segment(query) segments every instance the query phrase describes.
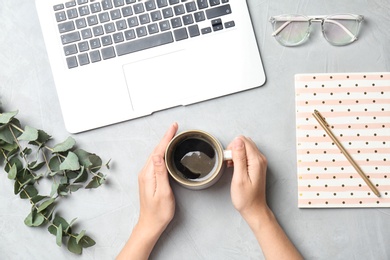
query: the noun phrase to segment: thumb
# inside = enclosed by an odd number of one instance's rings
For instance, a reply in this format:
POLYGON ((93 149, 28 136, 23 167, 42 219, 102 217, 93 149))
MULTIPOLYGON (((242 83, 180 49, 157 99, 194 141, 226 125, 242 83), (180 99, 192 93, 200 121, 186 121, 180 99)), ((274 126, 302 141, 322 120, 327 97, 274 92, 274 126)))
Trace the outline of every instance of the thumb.
POLYGON ((233 179, 238 180, 243 180, 247 175, 247 157, 246 153, 245 144, 241 137, 237 137, 232 143, 232 158, 234 165, 234 172, 233 179))
POLYGON ((169 187, 169 181, 166 167, 164 161, 163 157, 159 155, 154 155, 152 158, 153 162, 154 170, 156 181, 156 192, 162 189, 169 187))

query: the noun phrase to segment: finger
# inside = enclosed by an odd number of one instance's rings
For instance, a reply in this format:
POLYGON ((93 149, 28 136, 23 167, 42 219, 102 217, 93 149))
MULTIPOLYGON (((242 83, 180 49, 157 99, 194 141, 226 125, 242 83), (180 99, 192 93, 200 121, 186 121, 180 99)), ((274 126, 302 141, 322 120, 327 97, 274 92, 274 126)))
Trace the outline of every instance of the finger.
POLYGON ((235 139, 230 146, 232 150, 232 158, 234 165, 234 171, 233 180, 241 181, 247 178, 247 157, 245 144, 243 138, 244 140, 244 138, 240 136, 235 139))
POLYGON ((163 191, 170 188, 167 170, 164 161, 163 157, 159 155, 154 155, 152 158, 154 169, 155 176, 156 180, 156 188, 155 193, 158 192, 163 191))
POLYGON ((160 142, 155 149, 153 153, 155 155, 160 155, 163 157, 165 153, 166 148, 176 133, 178 129, 178 125, 176 122, 172 124, 165 134, 160 142))

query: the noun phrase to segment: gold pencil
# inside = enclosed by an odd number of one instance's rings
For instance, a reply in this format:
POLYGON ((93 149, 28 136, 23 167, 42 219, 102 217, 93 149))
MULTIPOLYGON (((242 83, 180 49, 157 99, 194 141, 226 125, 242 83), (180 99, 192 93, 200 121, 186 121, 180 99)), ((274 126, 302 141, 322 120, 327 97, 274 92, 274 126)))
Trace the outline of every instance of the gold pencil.
POLYGON ((318 121, 321 126, 326 132, 328 135, 338 147, 340 150, 355 169, 361 177, 375 194, 375 195, 379 197, 381 196, 378 190, 377 189, 368 178, 346 150, 333 133, 330 129, 329 126, 318 110, 314 110, 314 113, 312 114, 317 121, 318 121))

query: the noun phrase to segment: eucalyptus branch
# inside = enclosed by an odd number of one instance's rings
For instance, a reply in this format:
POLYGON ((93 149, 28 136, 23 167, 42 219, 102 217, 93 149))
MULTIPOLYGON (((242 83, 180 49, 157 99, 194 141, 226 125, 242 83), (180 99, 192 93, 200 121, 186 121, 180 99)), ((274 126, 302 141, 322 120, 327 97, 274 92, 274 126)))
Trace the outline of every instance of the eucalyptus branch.
POLYGON ((94 245, 95 241, 84 233, 83 229, 79 234, 72 231, 71 227, 75 219, 69 223, 55 212, 58 200, 75 192, 82 187, 88 189, 100 187, 106 179, 105 175, 98 171, 105 165, 109 170, 109 162, 104 165, 98 155, 76 148, 76 141, 70 136, 64 141, 55 145, 51 148, 47 144, 52 137, 43 131, 27 126, 23 128, 15 117, 18 111, 15 112, 0 113, 0 164, 5 163, 4 171, 8 173, 8 178, 14 181, 14 193, 22 199, 28 199, 32 206, 30 214, 25 218, 25 225, 32 227, 36 227, 48 224, 48 231, 55 236, 57 245, 62 246, 63 237, 67 237, 67 247, 69 251, 80 255, 83 249, 94 245), (52 188, 50 196, 39 196, 38 185, 39 178, 50 178, 52 182, 52 188), (36 160, 30 163, 32 153, 36 153, 36 160), (32 149, 28 146, 38 146, 38 149, 32 149))

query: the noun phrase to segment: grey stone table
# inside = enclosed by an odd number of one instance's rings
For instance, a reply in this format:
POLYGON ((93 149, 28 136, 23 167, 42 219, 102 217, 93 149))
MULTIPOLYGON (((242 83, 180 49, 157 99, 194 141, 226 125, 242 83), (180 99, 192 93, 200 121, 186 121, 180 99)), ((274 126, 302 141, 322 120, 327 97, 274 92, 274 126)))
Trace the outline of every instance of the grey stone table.
MULTIPOLYGON (((58 247, 53 236, 44 228, 28 228, 23 222, 30 209, 29 203, 14 196, 12 183, 3 171, 0 175, 0 259, 113 259, 123 246, 137 220, 139 209, 137 175, 149 154, 172 122, 177 121, 181 131, 194 128, 206 130, 218 137, 225 146, 239 134, 251 136, 268 159, 267 197, 270 206, 288 235, 306 259, 390 259, 390 210, 385 208, 359 209, 297 209, 297 192, 294 103, 295 99, 293 77, 297 73, 390 71, 390 2, 386 0, 299 0, 247 0, 267 75, 267 83, 259 88, 189 106, 170 109, 142 118, 74 135, 80 147, 98 154, 105 160, 113 159, 107 184, 96 190, 81 190, 61 203, 61 213, 67 219, 78 218, 76 228, 86 229, 88 234, 96 240, 97 244, 79 256, 69 253, 65 247, 58 247), (315 23, 310 40, 305 45, 294 48, 287 48, 280 45, 271 37, 272 27, 268 20, 271 15, 294 13, 310 15, 320 15, 340 13, 362 14, 366 18, 358 41, 346 47, 333 47, 323 39, 319 25, 315 23)), ((59 142, 69 136, 65 129, 33 0, 1 0, 0 5, 0 100, 5 111, 19 110, 18 118, 25 124, 47 131, 59 142)), ((223 177, 215 186, 203 191, 190 191, 179 186, 175 183, 171 183, 176 199, 176 211, 174 219, 162 236, 151 255, 151 259, 264 259, 262 252, 249 228, 231 204, 230 193, 231 171, 226 171, 223 177)))

